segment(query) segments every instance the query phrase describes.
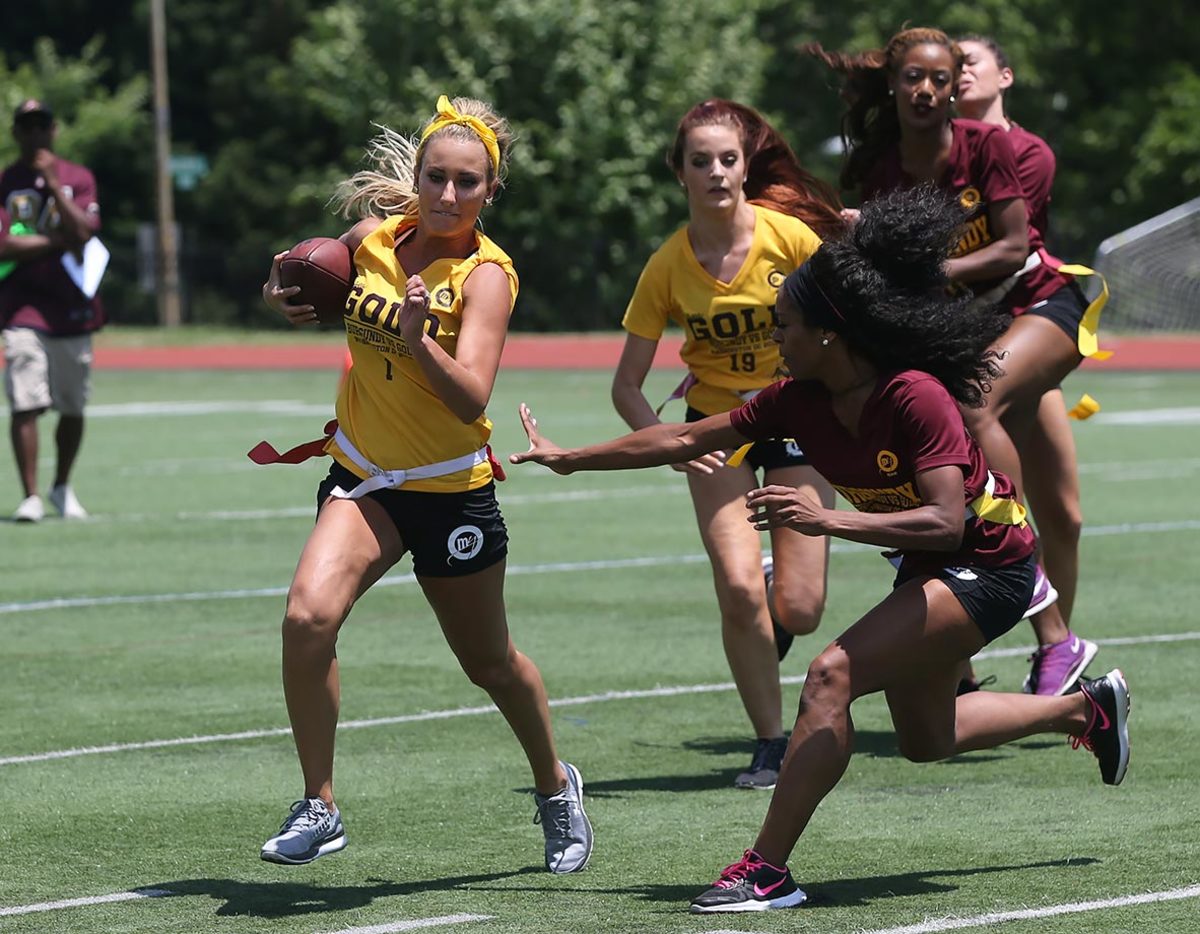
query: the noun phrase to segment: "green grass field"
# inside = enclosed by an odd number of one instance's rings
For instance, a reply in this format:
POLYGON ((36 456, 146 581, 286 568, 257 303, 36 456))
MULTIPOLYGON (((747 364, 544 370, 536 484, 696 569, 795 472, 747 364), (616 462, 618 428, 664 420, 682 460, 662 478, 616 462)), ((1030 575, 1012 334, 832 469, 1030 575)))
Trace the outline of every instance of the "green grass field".
MULTIPOLYGON (((1069 398, 1088 390, 1105 408, 1077 429, 1087 526, 1075 630, 1103 643, 1092 674, 1120 665, 1132 686, 1132 764, 1120 788, 1102 786, 1093 757, 1059 739, 1027 741, 937 764, 910 764, 898 756, 882 701, 867 697, 854 706, 859 752, 799 846, 791 866, 813 903, 800 911, 701 918, 686 913, 687 900, 754 839, 768 797, 730 787, 749 755, 749 731, 720 649, 716 606, 682 478, 669 470, 559 477, 535 467, 514 468, 499 492, 512 538, 507 601, 515 639, 543 670, 561 752, 582 768, 597 844, 587 871, 567 878, 545 874, 525 761, 501 719, 459 671, 404 563, 356 606, 341 636, 343 703, 336 780, 351 846, 344 852, 292 870, 260 862, 257 851, 302 789, 279 686, 279 625, 285 589, 312 518, 312 495, 324 466, 254 468, 243 453, 264 437, 281 446, 315 437, 331 410, 336 373, 100 372, 76 488, 93 521, 0 527, 0 632, 5 676, 0 683, 0 933, 25 934, 390 932, 423 929, 470 932, 923 932, 954 929, 1035 932, 1200 932, 1200 773, 1196 538, 1200 473, 1200 374, 1083 373, 1068 383, 1069 398), (1112 907, 1049 915, 1045 908, 1106 900, 1112 907)), ((528 400, 554 441, 578 444, 617 432, 604 373, 505 372, 491 404, 498 453, 523 447, 515 406, 528 400)), ((791 707, 808 659, 888 589, 891 569, 870 549, 842 546, 832 556, 829 608, 818 635, 799 641, 785 664, 791 707)), ((993 645, 976 667, 1015 690, 1025 673, 1032 632, 1023 625, 993 645)), ((9 511, 19 498, 7 443, 0 468, 9 511)), ((654 373, 651 396, 666 395, 676 374, 654 373)), ((50 423, 43 421, 43 477, 51 471, 50 423)))

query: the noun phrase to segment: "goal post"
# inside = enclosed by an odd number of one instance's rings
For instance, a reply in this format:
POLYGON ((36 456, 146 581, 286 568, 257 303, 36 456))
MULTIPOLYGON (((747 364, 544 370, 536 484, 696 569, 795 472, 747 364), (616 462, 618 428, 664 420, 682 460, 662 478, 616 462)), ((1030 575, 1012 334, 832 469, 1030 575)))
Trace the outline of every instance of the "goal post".
MULTIPOLYGON (((1157 331, 1200 332, 1200 198, 1196 198, 1104 240, 1097 249, 1094 266, 1107 280, 1111 295, 1102 317, 1104 329, 1119 331, 1157 331)), ((1100 288, 1094 277, 1085 284, 1090 299, 1100 288)))

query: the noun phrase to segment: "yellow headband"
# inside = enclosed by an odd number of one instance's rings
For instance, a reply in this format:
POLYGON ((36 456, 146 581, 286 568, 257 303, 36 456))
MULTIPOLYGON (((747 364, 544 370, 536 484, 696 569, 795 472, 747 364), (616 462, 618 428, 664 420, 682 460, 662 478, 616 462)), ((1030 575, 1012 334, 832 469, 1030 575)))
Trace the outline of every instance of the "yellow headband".
POLYGON ((441 95, 436 104, 437 115, 421 135, 420 141, 421 145, 434 133, 450 125, 460 125, 468 127, 477 134, 485 146, 495 171, 499 172, 500 162, 500 150, 495 132, 478 118, 468 115, 460 114, 450 102, 446 95, 441 95))

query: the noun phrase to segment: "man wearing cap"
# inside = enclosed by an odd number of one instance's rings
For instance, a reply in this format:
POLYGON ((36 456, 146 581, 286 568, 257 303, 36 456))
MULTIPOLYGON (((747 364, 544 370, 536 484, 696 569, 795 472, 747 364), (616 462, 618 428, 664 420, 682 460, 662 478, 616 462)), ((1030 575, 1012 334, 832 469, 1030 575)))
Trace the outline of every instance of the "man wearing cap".
POLYGON ((24 497, 13 517, 18 522, 37 522, 45 515, 37 483, 38 417, 52 407, 60 414, 55 436, 57 452, 56 474, 48 496, 51 504, 65 519, 83 519, 88 516, 69 485, 69 476, 82 442, 85 405, 90 388, 91 334, 105 322, 100 301, 83 294, 63 265, 64 254, 71 253, 79 260, 83 246, 99 228, 100 218, 94 176, 87 168, 56 156, 52 150, 57 128, 51 109, 41 101, 30 99, 20 104, 14 114, 12 133, 19 150, 19 158, 0 174, 0 316, 5 352, 5 385, 11 413, 10 434, 24 497))

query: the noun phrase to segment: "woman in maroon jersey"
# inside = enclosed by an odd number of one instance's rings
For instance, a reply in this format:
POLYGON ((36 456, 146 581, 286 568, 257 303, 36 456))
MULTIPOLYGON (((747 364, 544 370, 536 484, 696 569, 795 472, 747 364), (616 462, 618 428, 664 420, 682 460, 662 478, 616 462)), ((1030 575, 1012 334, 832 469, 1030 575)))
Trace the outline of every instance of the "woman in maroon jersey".
MULTIPOLYGON (((1077 588, 1082 514, 1075 442, 1061 389, 1055 388, 1044 394, 1038 405, 1036 420, 1024 441, 1019 444, 1024 492, 1037 523, 1042 563, 1058 591, 1058 611, 1065 623, 1070 623, 1077 588)), ((1007 55, 994 38, 972 34, 957 40, 965 58, 955 107, 962 116, 1007 129, 1025 196, 1031 225, 1045 235, 1048 229, 1048 210, 1056 167, 1055 155, 1045 141, 1012 120, 1005 107, 1005 94, 1015 81, 1007 55)), ((1043 689, 1053 684, 1052 672, 1050 683, 1037 685, 1043 689)))
MULTIPOLYGON (((827 52, 814 43, 805 49, 847 77, 843 132, 847 153, 840 183, 866 200, 892 190, 931 181, 959 198, 968 220, 946 268, 953 282, 982 302, 997 302, 1012 315, 1010 326, 995 345, 1006 352, 1004 374, 995 380, 985 406, 963 410, 968 426, 992 462, 1013 479, 1019 499, 1023 494, 1019 449, 1030 437, 1042 396, 1060 383, 1082 360, 1077 334, 1088 303, 1072 279, 1055 271, 1059 263, 1044 252, 1041 230, 1029 223, 1030 212, 1008 135, 1002 127, 950 116, 963 68, 963 50, 939 29, 906 29, 891 38, 884 49, 853 55, 827 52)), ((1095 653, 1095 645, 1072 634, 1053 602, 1056 596, 1039 567, 1035 595, 1028 610, 1041 647, 1034 657, 1029 684, 1039 694, 1062 694, 1069 690, 1095 653)))
POLYGON ((768 486, 748 494, 749 521, 760 530, 784 527, 892 549, 902 558, 892 592, 827 647, 810 665, 784 763, 765 821, 754 845, 691 904, 694 912, 750 911, 796 906, 805 900, 785 864, 817 806, 845 772, 855 741, 849 705, 864 694, 884 692, 903 755, 914 761, 931 761, 1041 733, 1064 733, 1096 754, 1104 783, 1119 784, 1128 765, 1128 690, 1120 670, 1081 683, 1081 691, 1061 697, 977 692, 955 697, 960 664, 1019 622, 1034 587, 1034 537, 1007 477, 990 469, 963 422, 959 407, 978 407, 1001 372, 1001 355, 989 348, 1010 324, 1004 309, 947 295, 945 257, 962 220, 961 211, 932 185, 887 194, 865 205, 852 233, 825 245, 785 281, 778 294, 776 339, 792 376, 771 386, 738 409, 685 425, 657 424, 612 441, 572 451, 559 448, 541 435, 528 408, 520 409, 531 447, 510 460, 539 462, 558 472, 659 466, 757 440, 793 436, 820 473, 856 508, 855 512, 827 508, 789 487, 768 486))

